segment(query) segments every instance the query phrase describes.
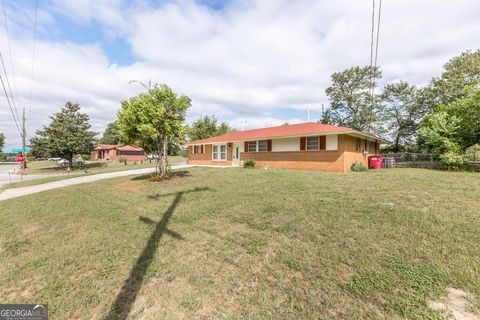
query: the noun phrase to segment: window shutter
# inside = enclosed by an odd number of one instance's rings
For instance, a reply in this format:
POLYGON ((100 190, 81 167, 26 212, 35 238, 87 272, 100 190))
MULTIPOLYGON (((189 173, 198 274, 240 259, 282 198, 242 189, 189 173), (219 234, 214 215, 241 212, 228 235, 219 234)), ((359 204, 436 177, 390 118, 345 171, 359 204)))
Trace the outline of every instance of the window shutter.
POLYGON ((326 136, 320 136, 319 139, 319 149, 322 150, 326 150, 326 136))
POLYGON ((195 146, 191 146, 191 154, 195 154, 195 146))
POLYGON ((306 149, 306 139, 305 137, 301 137, 300 140, 300 150, 303 151, 306 149))
POLYGON ((267 151, 270 152, 272 151, 272 140, 270 139, 268 140, 267 141, 267 151))
POLYGON ((204 147, 205 146, 201 145, 201 152, 199 153, 203 154, 204 152, 204 147))
POLYGON ((249 152, 248 147, 248 141, 245 141, 244 144, 244 152, 249 152))

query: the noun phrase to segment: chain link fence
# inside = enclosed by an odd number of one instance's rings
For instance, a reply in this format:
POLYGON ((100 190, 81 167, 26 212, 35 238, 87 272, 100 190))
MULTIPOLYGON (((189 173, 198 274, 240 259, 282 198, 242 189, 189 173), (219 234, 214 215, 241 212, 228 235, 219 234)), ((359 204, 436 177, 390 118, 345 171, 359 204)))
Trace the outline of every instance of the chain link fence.
POLYGON ((382 165, 383 168, 408 167, 433 168, 436 164, 438 162, 433 159, 433 154, 427 153, 386 153, 381 155, 384 157, 382 165))

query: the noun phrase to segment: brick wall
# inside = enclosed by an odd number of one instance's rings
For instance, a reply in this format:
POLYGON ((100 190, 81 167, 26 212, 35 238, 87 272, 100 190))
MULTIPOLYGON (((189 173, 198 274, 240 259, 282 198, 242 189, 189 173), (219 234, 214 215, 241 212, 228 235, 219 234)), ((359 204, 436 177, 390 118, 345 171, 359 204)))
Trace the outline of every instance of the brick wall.
POLYGON ((203 154, 197 154, 193 153, 193 146, 189 146, 188 151, 188 157, 187 164, 212 165, 232 165, 232 160, 233 144, 228 142, 227 147, 227 161, 222 161, 212 160, 212 145, 203 145, 203 154))
MULTIPOLYGON (((254 159, 258 168, 264 168, 262 167, 291 169, 310 170, 345 172, 351 170, 351 166, 355 161, 360 162, 366 167, 368 167, 368 157, 363 155, 365 139, 361 139, 360 152, 355 151, 355 137, 344 135, 338 135, 338 150, 308 151, 248 152, 240 152, 240 163, 247 159, 254 159)), ((232 165, 233 143, 227 143, 227 161, 212 161, 212 145, 204 145, 204 152, 201 154, 193 154, 193 146, 188 147, 188 163, 193 164, 216 165, 232 165)))

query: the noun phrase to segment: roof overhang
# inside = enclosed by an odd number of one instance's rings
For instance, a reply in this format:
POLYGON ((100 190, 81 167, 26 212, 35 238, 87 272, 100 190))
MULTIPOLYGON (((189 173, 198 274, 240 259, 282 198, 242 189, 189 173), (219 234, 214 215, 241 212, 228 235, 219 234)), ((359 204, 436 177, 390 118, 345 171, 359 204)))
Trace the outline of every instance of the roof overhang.
POLYGON ((353 130, 349 132, 345 132, 344 134, 347 134, 358 137, 365 137, 371 140, 377 141, 378 142, 382 144, 390 144, 391 142, 385 139, 368 134, 355 130, 353 130))
POLYGON ((280 136, 268 137, 264 137, 244 139, 232 139, 220 141, 210 142, 195 142, 186 144, 189 146, 198 145, 211 145, 222 144, 241 141, 268 140, 266 139, 281 139, 294 138, 314 136, 325 135, 334 135, 345 134, 353 136, 358 137, 368 138, 369 140, 376 141, 383 144, 390 144, 390 141, 368 134, 366 134, 356 130, 351 130, 347 131, 340 131, 332 132, 316 133, 297 135, 280 136))

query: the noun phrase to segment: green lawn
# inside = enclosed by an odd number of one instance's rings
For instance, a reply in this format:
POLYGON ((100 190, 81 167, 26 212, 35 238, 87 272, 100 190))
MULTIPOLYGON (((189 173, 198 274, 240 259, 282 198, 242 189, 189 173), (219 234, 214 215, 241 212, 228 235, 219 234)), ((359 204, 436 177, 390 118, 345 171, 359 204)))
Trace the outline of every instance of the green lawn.
POLYGON ((427 301, 440 297, 447 287, 460 288, 475 295, 470 307, 478 313, 480 307, 480 174, 443 172, 420 169, 396 169, 342 174, 299 171, 194 168, 177 172, 173 180, 154 184, 143 177, 123 177, 36 194, 0 203, 0 301, 15 303, 48 303, 52 319, 111 319, 128 317, 134 319, 222 318, 235 319, 442 319, 441 315, 430 310, 427 301))
MULTIPOLYGON (((97 173, 144 168, 151 167, 155 165, 154 161, 150 162, 147 160, 142 163, 138 162, 137 163, 129 162, 126 165, 117 161, 87 161, 85 165, 81 166, 76 166, 71 170, 70 174, 79 173, 97 173)), ((55 161, 33 161, 28 163, 27 169, 25 170, 24 174, 68 174, 66 167, 58 166, 55 161)), ((187 159, 179 156, 172 156, 168 158, 170 164, 183 163, 187 159)))
MULTIPOLYGON (((131 170, 154 167, 155 164, 147 161, 143 164, 137 163, 139 164, 128 163, 127 165, 114 161, 103 161, 87 162, 86 165, 80 167, 76 167, 69 173, 65 167, 57 166, 53 161, 37 161, 29 163, 27 170, 23 173, 26 175, 33 174, 45 175, 45 178, 22 181, 18 181, 6 184, 0 185, 0 193, 6 189, 30 186, 61 180, 94 174, 118 171, 131 170)), ((173 165, 186 162, 186 158, 175 156, 169 157, 169 164, 173 165)))

